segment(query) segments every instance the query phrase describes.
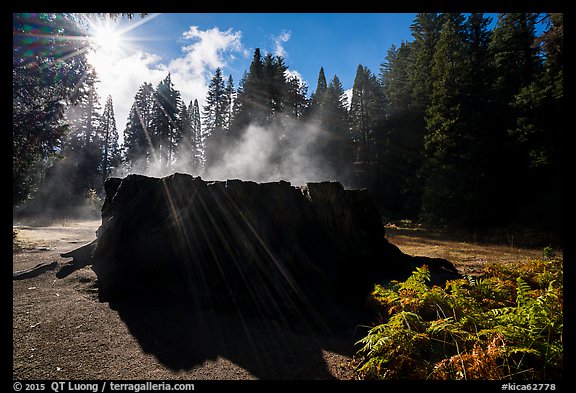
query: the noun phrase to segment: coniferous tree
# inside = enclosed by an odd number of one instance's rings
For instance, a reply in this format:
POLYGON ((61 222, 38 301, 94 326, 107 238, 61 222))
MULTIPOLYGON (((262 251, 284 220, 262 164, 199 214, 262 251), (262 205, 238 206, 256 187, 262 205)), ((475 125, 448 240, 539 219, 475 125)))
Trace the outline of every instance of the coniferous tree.
POLYGON ((108 95, 101 118, 99 133, 102 141, 102 157, 100 167, 102 186, 106 179, 111 173, 112 169, 119 166, 120 162, 120 154, 118 142, 119 137, 116 124, 114 113, 112 97, 108 95))
POLYGON ((328 178, 340 181, 345 184, 349 184, 351 180, 353 146, 349 131, 348 121, 347 100, 343 87, 338 77, 335 75, 322 95, 323 98, 319 108, 321 135, 319 143, 320 148, 319 153, 326 168, 325 170, 328 178))
POLYGON ((383 131, 381 149, 377 166, 378 191, 376 191, 383 209, 389 218, 416 218, 420 211, 420 204, 422 188, 420 174, 422 165, 424 138, 423 115, 421 109, 414 103, 411 73, 414 46, 410 43, 403 42, 398 48, 392 47, 388 52, 386 59, 381 68, 380 78, 383 89, 385 104, 385 118, 382 125, 383 131))
POLYGON ((321 67, 318 75, 316 91, 312 94, 310 102, 309 111, 313 114, 322 103, 324 98, 324 95, 326 91, 328 86, 325 74, 323 67, 321 67))
POLYGON ((169 170, 171 167, 175 158, 175 152, 180 136, 181 125, 179 116, 181 111, 181 104, 180 92, 174 89, 169 73, 166 78, 159 83, 153 95, 153 103, 151 125, 151 138, 153 150, 152 155, 162 167, 169 170))
POLYGON ((192 165, 193 169, 197 172, 202 172, 204 168, 205 164, 205 150, 204 135, 202 131, 201 116, 198 101, 196 98, 188 109, 191 117, 191 123, 194 143, 195 145, 195 155, 193 159, 192 165))
POLYGON ((497 136, 497 149, 494 155, 499 160, 494 164, 499 175, 495 178, 490 189, 499 190, 498 206, 502 206, 500 221, 506 218, 516 222, 519 216, 527 216, 522 212, 531 209, 524 203, 532 194, 532 174, 527 170, 529 166, 526 153, 516 134, 517 119, 523 115, 514 104, 517 95, 534 81, 541 68, 539 52, 539 47, 536 43, 535 26, 538 14, 524 13, 499 14, 488 49, 490 56, 490 69, 494 77, 492 81, 490 92, 492 96, 491 126, 497 136))
POLYGON ((243 129, 250 122, 249 111, 251 104, 248 99, 248 95, 245 91, 248 78, 248 72, 245 71, 238 85, 234 102, 232 106, 232 121, 230 125, 229 134, 231 140, 236 140, 240 135, 243 129))
POLYGON ((79 102, 76 106, 69 109, 66 115, 70 120, 70 131, 68 143, 63 152, 66 161, 77 169, 71 172, 67 177, 67 181, 71 183, 69 190, 70 193, 76 196, 82 196, 88 189, 101 190, 102 185, 101 181, 102 143, 100 136, 101 123, 102 119, 101 113, 100 99, 95 88, 94 84, 91 84, 84 99, 79 102))
POLYGON ((217 163, 221 157, 221 153, 224 149, 226 116, 228 111, 228 103, 224 81, 222 75, 221 69, 217 68, 213 77, 208 86, 208 91, 205 104, 203 110, 203 118, 205 141, 205 148, 206 160, 205 164, 207 168, 211 167, 217 163))
POLYGON ((306 98, 308 86, 301 81, 296 75, 294 75, 287 78, 287 91, 285 97, 285 111, 292 117, 296 119, 301 118, 307 109, 308 101, 307 96, 306 98))
POLYGON ((435 13, 419 13, 410 27, 414 40, 410 43, 412 61, 409 69, 413 101, 413 105, 420 110, 423 114, 428 106, 431 95, 433 91, 433 78, 430 71, 433 65, 433 59, 435 52, 437 42, 440 36, 444 19, 444 15, 435 13))
POLYGON ((423 197, 423 213, 428 221, 438 223, 448 219, 457 218, 465 223, 470 220, 477 203, 471 182, 475 180, 469 172, 473 160, 470 155, 474 139, 467 128, 462 103, 466 93, 465 84, 468 77, 466 38, 464 18, 461 14, 450 14, 446 16, 444 25, 436 46, 432 75, 434 79, 432 95, 426 118, 427 128, 425 139, 425 189, 423 197))
MULTIPOLYGON (((537 41, 543 50, 543 62, 534 76, 532 82, 521 88, 511 103, 511 107, 516 116, 516 121, 509 133, 518 149, 518 154, 523 164, 522 177, 526 179, 524 187, 518 187, 524 197, 521 207, 530 212, 529 218, 544 226, 555 228, 558 232, 562 231, 563 201, 563 179, 565 168, 566 124, 568 124, 564 116, 563 77, 563 14, 553 14, 546 16, 549 20, 548 28, 537 41)), ((521 219, 526 221, 526 214, 521 219)))
POLYGON ((198 101, 195 99, 194 101, 189 103, 188 107, 184 106, 182 108, 180 117, 181 119, 181 140, 178 149, 178 157, 187 167, 190 172, 194 174, 199 174, 202 170, 202 153, 200 121, 200 117, 198 105, 198 101))
POLYGON ((272 118, 283 111, 285 102, 285 93, 287 93, 285 72, 287 68, 281 56, 274 57, 271 53, 267 53, 263 62, 263 77, 261 81, 262 90, 261 94, 264 98, 263 105, 260 109, 260 117, 264 123, 269 123, 272 118))
POLYGON ((316 100, 320 103, 323 101, 323 97, 328 87, 327 81, 323 67, 321 67, 319 73, 317 81, 317 87, 314 96, 313 101, 316 100))
POLYGON ((12 121, 13 204, 17 205, 33 196, 43 178, 48 165, 52 164, 62 148, 68 131, 64 117, 66 108, 73 105, 86 94, 89 86, 93 82, 86 57, 86 40, 82 39, 74 15, 57 13, 13 13, 13 24, 12 121))
POLYGON ((381 88, 375 75, 365 66, 359 64, 356 74, 353 86, 349 115, 351 131, 351 135, 355 143, 356 147, 355 157, 356 161, 372 166, 377 156, 375 145, 377 143, 378 131, 383 114, 383 97, 381 88))
POLYGON ((151 154, 151 148, 152 144, 151 137, 151 128, 152 110, 154 103, 153 98, 154 90, 152 84, 145 82, 139 89, 136 94, 128 116, 128 120, 124 132, 124 160, 129 169, 139 161, 144 165, 151 154))
POLYGON ((224 124, 224 128, 227 134, 230 132, 234 114, 234 106, 236 95, 232 76, 230 74, 225 87, 226 105, 226 112, 224 124))
POLYGON ((253 122, 258 122, 262 120, 260 114, 265 105, 265 98, 263 84, 264 73, 263 68, 263 63, 259 47, 256 48, 253 57, 249 70, 241 82, 241 89, 238 93, 237 100, 237 110, 235 116, 234 127, 234 134, 239 135, 243 129, 253 122))

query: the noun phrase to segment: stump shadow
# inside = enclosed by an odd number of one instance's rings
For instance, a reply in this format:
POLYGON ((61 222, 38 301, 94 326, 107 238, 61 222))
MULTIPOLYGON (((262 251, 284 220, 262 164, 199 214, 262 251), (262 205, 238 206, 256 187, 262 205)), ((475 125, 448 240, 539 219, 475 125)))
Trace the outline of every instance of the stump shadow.
POLYGON ((215 360, 220 357, 225 358, 245 369, 258 379, 271 380, 325 380, 336 379, 329 371, 322 351, 326 350, 351 357, 355 351, 354 344, 360 337, 356 322, 361 317, 352 314, 347 319, 341 312, 338 317, 318 320, 314 323, 304 320, 285 320, 259 315, 249 311, 200 308, 193 304, 182 302, 171 304, 142 304, 112 302, 109 306, 118 312, 120 317, 137 340, 145 353, 151 354, 166 367, 173 371, 186 371, 201 365, 208 360, 215 360))

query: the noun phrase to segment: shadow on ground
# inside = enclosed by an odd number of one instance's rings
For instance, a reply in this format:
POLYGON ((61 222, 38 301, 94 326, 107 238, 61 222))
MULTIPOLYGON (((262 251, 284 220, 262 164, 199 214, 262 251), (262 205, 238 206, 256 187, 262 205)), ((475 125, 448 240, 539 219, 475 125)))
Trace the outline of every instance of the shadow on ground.
POLYGON ((303 320, 290 321, 250 314, 250 312, 199 309, 193 305, 180 302, 176 304, 146 304, 110 303, 111 308, 117 311, 131 333, 138 341, 143 351, 154 356, 164 365, 174 371, 189 370, 209 360, 215 360, 220 357, 225 358, 245 369, 258 379, 335 379, 328 369, 322 349, 351 357, 354 352, 354 343, 357 339, 358 331, 352 317, 348 322, 324 320, 325 326, 309 323, 303 320))

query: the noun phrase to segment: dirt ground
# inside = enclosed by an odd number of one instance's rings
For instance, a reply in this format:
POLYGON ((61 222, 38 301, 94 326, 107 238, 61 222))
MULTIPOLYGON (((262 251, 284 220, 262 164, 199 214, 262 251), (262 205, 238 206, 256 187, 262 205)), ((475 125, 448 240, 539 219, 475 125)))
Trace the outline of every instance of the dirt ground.
MULTIPOLYGON (((32 278, 13 281, 13 379, 107 379, 162 380, 170 379, 199 380, 299 379, 310 380, 353 379, 352 355, 359 331, 344 331, 337 335, 323 335, 308 326, 287 324, 282 321, 227 313, 221 311, 195 312, 182 305, 129 305, 102 303, 98 300, 95 274, 88 266, 62 278, 57 277, 58 268, 32 278)), ((58 261, 61 267, 72 260, 59 255, 93 241, 100 221, 80 222, 59 222, 41 226, 16 224, 18 245, 22 248, 13 253, 13 271, 21 271, 43 263, 58 261)))
MULTIPOLYGON (((13 281, 13 379, 109 379, 158 380, 174 379, 193 380, 303 379, 308 380, 345 380, 354 378, 354 343, 367 328, 360 326, 339 329, 337 334, 322 334, 308 326, 249 315, 228 314, 221 311, 194 311, 183 305, 138 305, 99 303, 95 275, 90 267, 84 267, 63 278, 56 277, 59 267, 32 278, 13 281)), ((14 223, 20 249, 13 252, 13 272, 21 271, 43 263, 59 262, 60 267, 70 262, 71 258, 62 258, 60 254, 76 249, 94 240, 99 221, 62 221, 49 223, 14 223)), ((509 261, 540 256, 542 251, 463 242, 419 232, 387 228, 387 238, 407 254, 446 258, 453 262, 462 274, 478 272, 484 264, 491 261, 509 261)))

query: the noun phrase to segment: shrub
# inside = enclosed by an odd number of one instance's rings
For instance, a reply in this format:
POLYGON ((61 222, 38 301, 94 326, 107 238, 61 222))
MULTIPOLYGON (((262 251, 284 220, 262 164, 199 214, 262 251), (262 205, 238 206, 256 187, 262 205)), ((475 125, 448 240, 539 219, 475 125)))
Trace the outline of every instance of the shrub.
POLYGON ((521 268, 488 265, 480 276, 448 281, 444 288, 429 285, 430 274, 426 266, 420 267, 404 282, 393 281, 386 286, 376 285, 371 296, 372 305, 377 308, 378 321, 358 343, 361 361, 356 370, 360 379, 553 379, 561 377, 563 353, 562 338, 563 318, 562 260, 556 259, 530 261, 521 268))

